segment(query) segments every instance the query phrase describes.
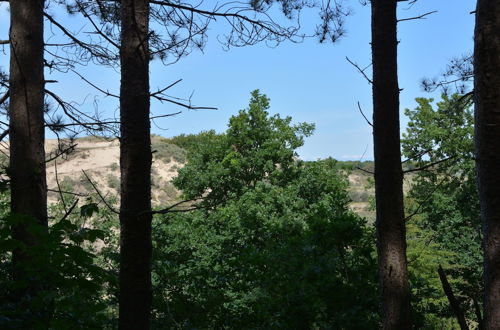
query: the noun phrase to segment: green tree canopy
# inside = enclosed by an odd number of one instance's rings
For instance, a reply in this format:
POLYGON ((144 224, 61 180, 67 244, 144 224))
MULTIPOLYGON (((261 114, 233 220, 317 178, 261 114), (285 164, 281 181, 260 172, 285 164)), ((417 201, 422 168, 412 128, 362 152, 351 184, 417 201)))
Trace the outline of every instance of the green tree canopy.
POLYGON ((194 150, 188 154, 189 162, 181 171, 175 182, 188 198, 203 197, 202 209, 195 212, 168 214, 164 219, 158 220, 155 232, 154 277, 156 297, 154 308, 157 323, 174 328, 236 329, 317 329, 334 328, 353 329, 377 327, 376 270, 371 231, 366 228, 364 220, 348 209, 347 179, 332 159, 314 162, 304 162, 297 159, 296 148, 303 144, 303 138, 311 134, 313 126, 309 124, 291 125, 291 119, 268 115, 269 99, 254 90, 249 107, 230 119, 228 130, 223 135, 211 134, 194 150))
POLYGON ((188 165, 181 169, 178 176, 174 181, 175 185, 184 192, 186 198, 191 199, 203 197, 204 203, 212 206, 241 195, 247 189, 265 178, 270 183, 283 186, 294 176, 296 169, 294 165, 297 157, 296 149, 304 144, 304 137, 311 135, 314 129, 314 125, 305 123, 291 125, 291 117, 282 118, 278 115, 270 116, 268 112, 269 106, 269 99, 256 90, 251 93, 251 97, 248 109, 240 111, 238 115, 231 117, 227 133, 217 135, 214 131, 204 133, 205 138, 188 155, 188 165))
MULTIPOLYGON (((414 264, 409 263, 415 280, 421 271, 431 276, 432 272, 418 266, 426 258, 426 263, 437 265, 441 262, 449 275, 454 290, 468 319, 477 321, 478 317, 475 313, 475 304, 480 303, 482 292, 482 268, 481 227, 479 215, 479 204, 476 186, 475 173, 473 131, 473 115, 469 98, 458 95, 443 95, 441 100, 434 105, 434 99, 417 98, 418 107, 413 110, 406 109, 405 113, 409 118, 408 128, 402 139, 403 153, 409 158, 416 160, 416 167, 425 168, 412 177, 412 185, 408 195, 409 214, 416 214, 410 221, 412 229, 410 233, 418 241, 409 242, 409 254, 414 254, 415 259, 414 264), (430 249, 439 250, 441 253, 414 252, 410 249, 423 243, 430 249)), ((416 299, 427 300, 427 308, 424 302, 420 304, 421 312, 433 314, 439 317, 450 316, 449 307, 439 302, 432 307, 432 298, 443 294, 435 294, 441 290, 436 269, 432 278, 426 283, 416 281, 418 293, 414 292, 416 299)))

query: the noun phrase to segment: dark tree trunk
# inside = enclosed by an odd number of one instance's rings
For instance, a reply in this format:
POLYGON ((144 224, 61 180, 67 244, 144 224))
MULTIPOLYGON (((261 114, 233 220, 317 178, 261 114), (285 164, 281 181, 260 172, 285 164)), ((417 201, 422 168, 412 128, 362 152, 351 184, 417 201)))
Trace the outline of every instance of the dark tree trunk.
POLYGON ((448 281, 446 274, 440 264, 438 270, 438 272, 443 289, 446 295, 451 307, 452 311, 457 319, 461 330, 468 330, 469 328, 466 321, 465 316, 461 308, 459 303, 454 294, 451 286, 448 281))
POLYGON ((484 307, 484 329, 500 329, 500 36, 500 0, 478 0, 476 11, 475 43, 474 50, 474 60, 475 124, 475 131, 477 178, 484 234, 484 280, 485 284, 484 307))
MULTIPOLYGON (((45 169, 44 130, 44 96, 43 35, 43 15, 44 1, 40 0, 10 1, 11 24, 10 31, 10 79, 9 83, 10 103, 9 107, 10 129, 10 160, 9 173, 11 181, 11 212, 28 217, 45 230, 47 226, 47 190, 45 169)), ((24 266, 31 259, 30 255, 20 250, 13 250, 14 278, 18 280, 28 280, 27 294, 35 294, 40 283, 28 278, 24 266)), ((28 246, 36 246, 40 242, 36 234, 27 230, 27 223, 23 222, 12 227, 12 237, 28 246)))
POLYGON ((150 126, 149 115, 150 107, 149 84, 149 48, 148 41, 149 7, 147 0, 122 0, 121 17, 121 81, 120 98, 121 132, 120 164, 121 172, 121 196, 120 219, 121 228, 120 241, 120 251, 121 259, 120 268, 119 325, 120 329, 148 329, 150 325, 150 312, 152 296, 151 279, 151 252, 152 248, 151 235, 151 182, 150 175, 152 158, 150 140, 150 126))
POLYGON ((397 35, 396 0, 372 0, 372 52, 373 74, 373 126, 375 169, 376 217, 378 255, 383 327, 385 329, 411 329, 409 289, 406 254, 406 236, 403 202, 403 175, 401 163, 399 109, 399 92, 397 72, 397 35))

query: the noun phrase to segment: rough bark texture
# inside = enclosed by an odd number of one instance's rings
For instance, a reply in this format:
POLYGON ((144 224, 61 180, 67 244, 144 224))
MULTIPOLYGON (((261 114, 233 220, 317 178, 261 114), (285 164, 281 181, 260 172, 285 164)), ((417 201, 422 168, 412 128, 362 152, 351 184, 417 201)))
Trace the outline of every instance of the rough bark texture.
POLYGON ((475 43, 474 52, 474 68, 475 78, 474 82, 475 100, 475 134, 477 166, 477 180, 478 184, 484 235, 484 280, 485 284, 484 307, 484 329, 500 329, 500 35, 500 0, 478 0, 476 11, 475 43))
POLYGON ((121 43, 121 82, 120 97, 121 131, 120 165, 121 169, 120 246, 121 261, 120 266, 119 325, 121 329, 148 329, 150 325, 151 290, 151 252, 152 248, 151 237, 151 180, 150 175, 152 158, 150 140, 150 129, 149 112, 150 108, 149 87, 149 59, 148 32, 149 6, 147 0, 122 0, 121 43))
MULTIPOLYGON (((44 227, 47 228, 47 189, 45 172, 44 127, 44 95, 43 50, 43 0, 27 0, 25 1, 11 1, 10 6, 11 19, 10 36, 10 103, 9 107, 10 123, 10 162, 9 173, 11 181, 11 213, 28 216, 44 227)), ((28 232, 26 225, 22 223, 13 227, 12 237, 29 246, 34 246, 38 244, 38 240, 35 234, 28 232)), ((22 265, 31 257, 20 250, 13 250, 14 276, 17 280, 23 280, 26 275, 22 265)), ((37 284, 29 281, 28 293, 35 294, 37 284)))
POLYGON ((451 286, 448 281, 446 274, 440 264, 438 272, 443 289, 445 293, 450 304, 450 306, 459 324, 461 330, 469 330, 469 328, 466 321, 465 316, 461 308, 459 303, 454 294, 451 286))
POLYGON ((406 254, 406 235, 403 204, 403 175, 401 163, 399 109, 399 91, 397 73, 397 35, 396 0, 372 0, 372 52, 373 74, 373 122, 375 173, 376 214, 377 241, 383 329, 411 329, 409 289, 406 254))

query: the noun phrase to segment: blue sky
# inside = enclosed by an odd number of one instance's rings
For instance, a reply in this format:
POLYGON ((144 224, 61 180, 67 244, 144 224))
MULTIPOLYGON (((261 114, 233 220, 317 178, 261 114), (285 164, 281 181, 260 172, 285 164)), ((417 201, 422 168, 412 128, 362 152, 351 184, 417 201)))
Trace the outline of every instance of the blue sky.
MULTIPOLYGON (((335 44, 320 44, 313 39, 297 44, 286 42, 275 48, 270 48, 263 44, 226 51, 217 41, 217 36, 226 30, 222 24, 215 25, 209 32, 207 45, 203 52, 196 51, 172 65, 164 67, 158 61, 151 64, 151 90, 164 86, 178 79, 184 80, 168 93, 185 99, 192 94, 192 103, 197 105, 218 107, 218 110, 183 111, 180 115, 156 121, 152 128, 153 133, 168 136, 214 129, 220 132, 225 130, 230 116, 247 106, 250 91, 258 88, 272 99, 270 113, 279 113, 283 116, 292 116, 295 122, 307 121, 317 124, 315 133, 298 152, 303 159, 332 157, 342 160, 352 159, 357 160, 364 154, 363 159, 373 159, 371 128, 358 112, 356 102, 360 102, 367 116, 371 119, 371 86, 346 60, 346 56, 363 67, 370 63, 370 9, 359 5, 358 0, 350 0, 350 6, 354 14, 346 19, 347 35, 335 44)), ((421 90, 420 84, 421 78, 436 76, 443 71, 449 59, 472 51, 474 15, 469 14, 475 7, 475 0, 420 0, 409 10, 405 4, 400 5, 399 18, 409 17, 435 10, 439 11, 424 20, 401 22, 398 29, 399 44, 399 80, 401 89, 401 109, 415 107, 414 97, 430 95, 421 90)), ((56 76, 60 83, 50 87, 69 100, 75 100, 91 110, 95 92, 76 77, 68 74, 56 76)), ((117 93, 119 89, 119 75, 116 71, 100 67, 90 66, 83 68, 82 73, 98 85, 117 93)), ((118 115, 116 101, 97 96, 101 101, 101 109, 107 116, 118 115)), ((8 14, 5 3, 0 9, 0 39, 7 39, 8 29, 8 14)), ((170 104, 152 103, 154 116, 182 110, 170 104)), ((317 22, 316 18, 306 14, 301 25, 311 30, 317 22)), ((0 55, 0 67, 8 69, 8 53, 6 49, 0 55)), ((76 27, 79 22, 69 20, 59 13, 57 18, 76 27)), ((402 129, 406 122, 402 114, 402 129)))

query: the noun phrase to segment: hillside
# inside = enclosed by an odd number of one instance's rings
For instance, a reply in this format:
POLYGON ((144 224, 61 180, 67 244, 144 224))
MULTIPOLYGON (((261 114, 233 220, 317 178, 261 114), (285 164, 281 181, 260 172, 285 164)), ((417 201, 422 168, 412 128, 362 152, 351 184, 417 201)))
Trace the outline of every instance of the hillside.
MULTIPOLYGON (((112 200, 118 197, 120 188, 119 155, 119 141, 115 139, 108 139, 97 137, 86 137, 75 140, 71 145, 76 145, 69 154, 60 157, 47 163, 47 182, 49 190, 48 198, 50 204, 57 201, 60 190, 85 196, 90 193, 95 192, 92 183, 98 188, 101 194, 112 200), (83 171, 91 178, 92 184, 88 180, 83 171)), ((172 178, 176 176, 177 171, 186 163, 186 151, 182 148, 170 143, 168 139, 158 136, 152 136, 153 161, 152 174, 152 201, 154 206, 169 204, 178 197, 179 193, 171 183, 172 178)), ((374 212, 370 210, 369 203, 370 198, 373 194, 373 189, 369 183, 369 174, 360 170, 352 169, 349 175, 349 193, 352 200, 351 206, 354 211, 370 220, 374 220, 374 212)), ((47 159, 52 159, 56 155, 60 153, 57 140, 46 140, 47 159)), ((352 168, 353 162, 340 162, 340 168, 352 168)), ((68 149, 70 141, 63 141, 61 149, 68 149)), ((4 144, 2 150, 4 154, 8 154, 8 144, 4 144)))

